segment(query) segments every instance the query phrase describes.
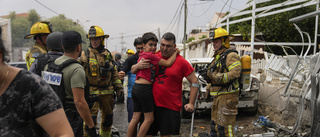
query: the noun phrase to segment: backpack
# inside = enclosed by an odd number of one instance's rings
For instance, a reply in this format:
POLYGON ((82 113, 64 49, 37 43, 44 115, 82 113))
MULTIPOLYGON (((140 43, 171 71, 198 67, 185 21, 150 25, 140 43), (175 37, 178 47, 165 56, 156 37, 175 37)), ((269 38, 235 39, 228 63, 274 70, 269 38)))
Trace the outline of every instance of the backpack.
POLYGON ((65 88, 64 83, 62 70, 71 64, 76 63, 80 63, 76 60, 72 59, 67 60, 60 65, 57 65, 53 62, 57 59, 55 58, 51 58, 48 62, 48 67, 46 71, 42 71, 42 75, 44 80, 48 83, 58 96, 63 105, 64 108, 69 107, 73 108, 76 106, 70 106, 65 102, 69 101, 73 102, 73 99, 69 99, 65 98, 65 88))

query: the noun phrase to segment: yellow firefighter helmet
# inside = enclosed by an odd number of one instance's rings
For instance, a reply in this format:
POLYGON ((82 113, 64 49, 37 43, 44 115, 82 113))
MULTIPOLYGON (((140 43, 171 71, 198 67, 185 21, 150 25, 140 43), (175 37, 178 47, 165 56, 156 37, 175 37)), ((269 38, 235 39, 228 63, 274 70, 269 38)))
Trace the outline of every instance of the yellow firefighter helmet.
POLYGON ((88 39, 96 37, 102 37, 107 38, 110 36, 106 34, 104 34, 104 31, 98 26, 91 26, 87 35, 87 38, 90 38, 88 39))
POLYGON ((215 39, 221 38, 223 46, 227 47, 225 48, 230 48, 230 40, 233 40, 235 37, 231 35, 229 35, 229 34, 225 29, 221 28, 216 28, 218 29, 214 29, 210 30, 209 35, 209 40, 212 41, 215 39))
POLYGON ((38 22, 34 24, 33 25, 30 30, 30 34, 27 35, 23 38, 28 39, 35 36, 39 34, 48 34, 54 32, 52 31, 52 27, 50 23, 51 22, 47 22, 43 21, 42 22, 38 22))
POLYGON ((132 49, 128 49, 126 53, 129 54, 135 54, 135 53, 132 49))

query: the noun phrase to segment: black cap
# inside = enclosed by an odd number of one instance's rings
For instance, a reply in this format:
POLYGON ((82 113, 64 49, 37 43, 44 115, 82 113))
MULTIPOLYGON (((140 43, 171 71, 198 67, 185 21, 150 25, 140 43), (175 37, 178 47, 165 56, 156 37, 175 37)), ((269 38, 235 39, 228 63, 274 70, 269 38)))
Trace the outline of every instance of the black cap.
POLYGON ((81 43, 83 43, 83 41, 82 41, 80 33, 79 33, 75 31, 66 31, 68 32, 64 32, 62 35, 62 43, 63 47, 69 47, 76 46, 81 43))

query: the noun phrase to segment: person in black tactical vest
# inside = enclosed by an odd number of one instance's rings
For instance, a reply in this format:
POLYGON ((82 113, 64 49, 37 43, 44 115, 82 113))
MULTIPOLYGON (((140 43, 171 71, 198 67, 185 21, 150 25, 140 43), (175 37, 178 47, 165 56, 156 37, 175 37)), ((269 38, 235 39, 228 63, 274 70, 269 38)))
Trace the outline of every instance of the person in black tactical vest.
POLYGON ((51 58, 48 63, 45 67, 43 72, 43 76, 44 80, 48 82, 55 91, 59 97, 63 104, 65 112, 73 130, 75 136, 78 137, 83 136, 83 120, 87 126, 89 137, 96 137, 96 130, 95 125, 91 117, 89 108, 85 96, 84 90, 86 82, 85 72, 82 66, 76 61, 82 51, 82 41, 81 36, 78 32, 74 31, 67 31, 62 34, 62 45, 64 52, 63 56, 62 56, 53 60, 51 58), (61 92, 61 90, 57 90, 60 86, 64 86, 64 92, 61 92), (60 97, 62 93, 64 96, 60 97))
POLYGON ((41 72, 47 64, 49 59, 53 58, 57 58, 63 55, 62 45, 61 40, 62 36, 62 32, 53 32, 47 36, 46 43, 48 51, 48 53, 46 54, 42 54, 37 57, 34 62, 31 66, 29 70, 29 71, 38 75, 41 76, 41 72))

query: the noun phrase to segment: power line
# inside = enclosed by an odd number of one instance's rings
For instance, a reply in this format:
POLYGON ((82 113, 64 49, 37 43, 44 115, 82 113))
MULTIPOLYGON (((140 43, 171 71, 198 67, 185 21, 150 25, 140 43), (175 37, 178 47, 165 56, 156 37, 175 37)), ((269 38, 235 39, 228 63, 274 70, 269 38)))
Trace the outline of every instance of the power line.
MULTIPOLYGON (((123 38, 126 38, 138 36, 141 36, 146 32, 142 33, 130 35, 123 36, 123 38)), ((121 39, 122 37, 121 35, 120 37, 116 37, 110 38, 108 38, 112 40, 115 39, 121 39)), ((156 29, 152 31, 146 31, 149 32, 156 32, 159 30, 157 29, 156 29)))
POLYGON ((176 30, 176 37, 178 37, 180 25, 179 26, 181 18, 181 14, 182 10, 180 10, 180 14, 177 25, 176 30))
MULTIPOLYGON (((217 22, 218 22, 220 16, 222 11, 223 11, 224 8, 227 4, 229 0, 224 4, 224 5, 219 14, 219 16, 216 21, 217 22)), ((217 25, 217 24, 216 22, 216 24, 215 29, 217 25)))
MULTIPOLYGON (((209 7, 210 8, 208 8, 204 11, 205 12, 199 15, 194 15, 189 11, 191 14, 189 15, 192 15, 194 17, 200 17, 204 15, 204 13, 205 15, 207 11, 208 13, 208 11, 211 7, 213 5, 214 1, 212 1, 212 2, 209 7)), ((203 7, 202 8, 203 10, 203 7)))
MULTIPOLYGON (((84 27, 85 27, 86 31, 87 30, 89 29, 87 27, 83 25, 83 23, 79 20, 77 18, 77 22, 78 22, 84 27)), ((87 20, 85 23, 89 21, 91 20, 87 20)))
MULTIPOLYGON (((175 20, 172 26, 171 27, 168 31, 171 31, 175 25, 178 20, 180 20, 182 13, 182 11, 183 7, 181 5, 181 8, 179 14, 175 20)), ((179 27, 179 24, 178 25, 179 27)))
MULTIPOLYGON (((229 8, 233 9, 237 11, 241 11, 241 9, 237 9, 232 7, 232 6, 227 4, 229 0, 226 2, 223 1, 225 0, 220 0, 229 6, 229 8)), ((232 2, 231 1, 231 3, 232 3, 232 2)))
POLYGON ((60 15, 60 14, 53 10, 43 4, 36 0, 35 1, 41 5, 54 13, 58 15, 60 15))
POLYGON ((168 26, 163 32, 166 32, 168 29, 168 27, 169 29, 172 23, 174 19, 175 20, 177 14, 179 10, 179 9, 182 10, 183 5, 183 1, 185 0, 181 0, 181 1, 172 19, 168 26), (180 7, 181 7, 182 8, 180 8, 180 7))
MULTIPOLYGON (((53 10, 41 3, 37 0, 35 0, 35 1, 47 9, 58 15, 61 15, 59 13, 53 10)), ((77 24, 79 22, 79 24, 87 29, 89 29, 85 26, 84 26, 82 22, 80 22, 81 21, 77 19, 76 22, 77 20, 77 24)), ((70 19, 71 19, 71 18, 70 17, 70 19)))
MULTIPOLYGON (((193 4, 188 4, 186 5, 190 6, 188 5, 195 6, 206 4, 212 1, 207 1, 202 3, 199 3, 195 4, 197 3, 193 4)), ((195 0, 195 2, 196 2, 196 1, 195 0)))
MULTIPOLYGON (((117 51, 117 45, 114 44, 110 41, 112 40, 106 39, 107 41, 107 45, 111 46, 115 48, 115 51, 117 51)), ((108 49, 110 49, 109 47, 108 49)))
MULTIPOLYGON (((204 14, 207 19, 208 23, 209 22, 212 20, 206 15, 208 14, 204 14)), ((203 11, 204 11, 203 6, 201 6, 203 11)), ((210 6, 211 8, 211 5, 210 6)), ((212 17, 211 16, 211 18, 212 18, 212 17)))
POLYGON ((230 10, 233 0, 231 0, 231 2, 229 6, 229 10, 228 10, 230 13, 230 10))
MULTIPOLYGON (((192 10, 193 11, 189 13, 193 14, 191 13, 195 10, 193 9, 197 6, 193 6, 192 10)), ((196 0, 194 2, 194 4, 196 4, 196 0)))

